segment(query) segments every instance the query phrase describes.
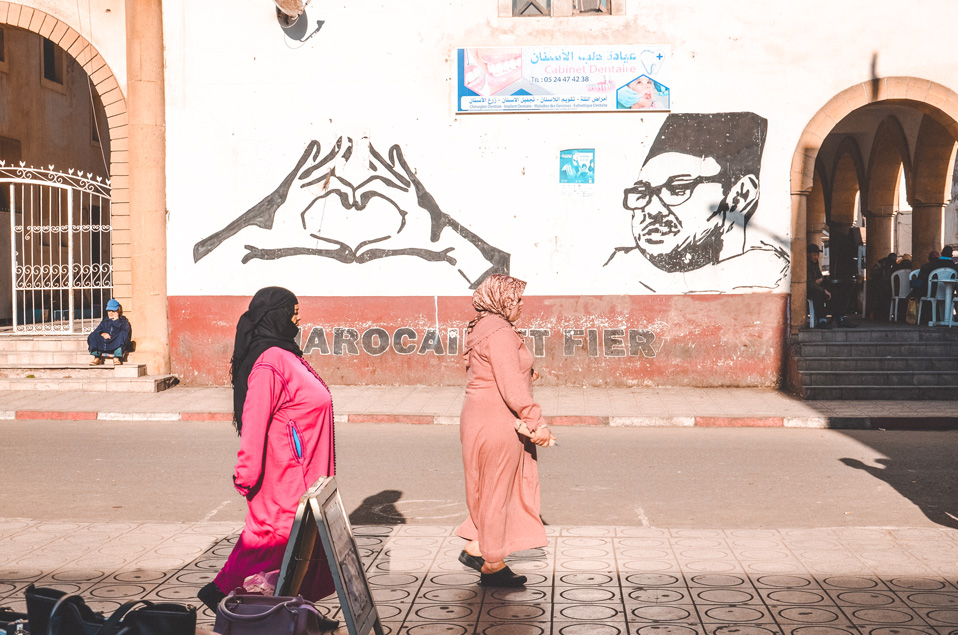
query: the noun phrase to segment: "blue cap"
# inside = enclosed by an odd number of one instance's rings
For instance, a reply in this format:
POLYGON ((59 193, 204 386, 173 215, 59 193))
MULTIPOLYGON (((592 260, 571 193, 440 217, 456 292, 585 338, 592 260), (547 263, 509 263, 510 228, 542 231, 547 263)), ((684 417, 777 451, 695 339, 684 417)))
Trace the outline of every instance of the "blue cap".
POLYGON ((105 308, 109 311, 117 311, 121 308, 119 302, 115 299, 110 299, 105 308))

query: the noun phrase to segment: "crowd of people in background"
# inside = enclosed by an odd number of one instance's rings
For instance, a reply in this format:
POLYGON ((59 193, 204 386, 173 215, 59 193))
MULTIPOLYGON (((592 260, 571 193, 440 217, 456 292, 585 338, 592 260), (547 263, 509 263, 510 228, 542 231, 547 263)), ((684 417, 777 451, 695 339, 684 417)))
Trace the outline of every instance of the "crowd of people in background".
MULTIPOLYGON (((912 254, 906 253, 900 255, 893 252, 878 260, 870 270, 867 278, 863 317, 879 320, 887 320, 893 296, 892 278, 897 271, 906 270, 910 275, 906 282, 907 298, 901 298, 902 303, 913 298, 916 302, 929 293, 929 279, 933 271, 942 268, 958 269, 953 246, 947 245, 940 251, 930 251, 924 264, 913 263, 912 254)), ((851 328, 858 326, 846 317, 850 310, 858 290, 854 285, 844 285, 832 276, 823 274, 820 261, 822 250, 818 244, 809 244, 807 248, 807 298, 812 302, 815 318, 815 328, 851 328)), ((906 311, 898 311, 898 321, 906 321, 906 311)))
MULTIPOLYGON (((888 319, 889 309, 893 296, 892 278, 895 273, 902 270, 910 273, 917 271, 917 275, 909 277, 907 283, 907 298, 918 300, 928 294, 930 273, 940 268, 950 268, 958 271, 958 265, 954 258, 954 248, 948 244, 939 252, 934 250, 927 253, 927 260, 919 265, 913 261, 911 253, 899 255, 893 252, 882 258, 871 268, 868 278, 866 315, 879 320, 888 319)), ((898 311, 898 321, 905 321, 905 311, 898 311)))

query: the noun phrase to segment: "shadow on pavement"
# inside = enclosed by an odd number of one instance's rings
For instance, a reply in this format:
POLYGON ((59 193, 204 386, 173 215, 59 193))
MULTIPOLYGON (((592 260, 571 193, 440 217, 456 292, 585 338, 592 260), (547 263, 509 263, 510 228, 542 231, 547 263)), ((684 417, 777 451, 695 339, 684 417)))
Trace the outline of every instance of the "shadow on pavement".
POLYGON ((887 457, 874 460, 879 465, 869 465, 858 459, 847 457, 839 459, 846 466, 866 472, 875 478, 885 482, 901 495, 916 505, 929 520, 944 527, 958 528, 958 463, 954 454, 956 432, 911 431, 891 432, 863 431, 842 431, 847 435, 887 457), (928 440, 940 442, 917 444, 903 443, 902 435, 941 435, 941 439, 935 437, 928 440))
POLYGON ((402 496, 403 492, 396 490, 384 490, 366 498, 362 502, 349 516, 350 525, 401 525, 406 524, 406 518, 395 506, 402 496))

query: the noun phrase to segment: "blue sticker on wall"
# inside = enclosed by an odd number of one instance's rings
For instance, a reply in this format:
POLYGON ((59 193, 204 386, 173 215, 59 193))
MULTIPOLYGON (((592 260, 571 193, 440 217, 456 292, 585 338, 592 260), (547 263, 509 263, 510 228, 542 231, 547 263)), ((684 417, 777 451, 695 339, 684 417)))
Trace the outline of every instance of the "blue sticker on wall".
POLYGON ((570 149, 560 151, 559 164, 559 184, 571 183, 593 184, 595 176, 595 149, 570 149))

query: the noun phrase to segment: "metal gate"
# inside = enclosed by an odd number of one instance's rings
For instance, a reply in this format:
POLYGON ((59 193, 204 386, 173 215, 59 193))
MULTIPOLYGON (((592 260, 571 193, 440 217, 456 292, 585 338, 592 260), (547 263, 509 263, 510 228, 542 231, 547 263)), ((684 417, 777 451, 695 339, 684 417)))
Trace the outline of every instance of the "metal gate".
POLYGON ((80 333, 92 331, 103 315, 106 303, 112 296, 110 181, 72 171, 65 173, 30 168, 5 166, 0 162, 0 207, 9 210, 9 263, 12 285, 8 310, 13 333, 48 334, 80 333))

